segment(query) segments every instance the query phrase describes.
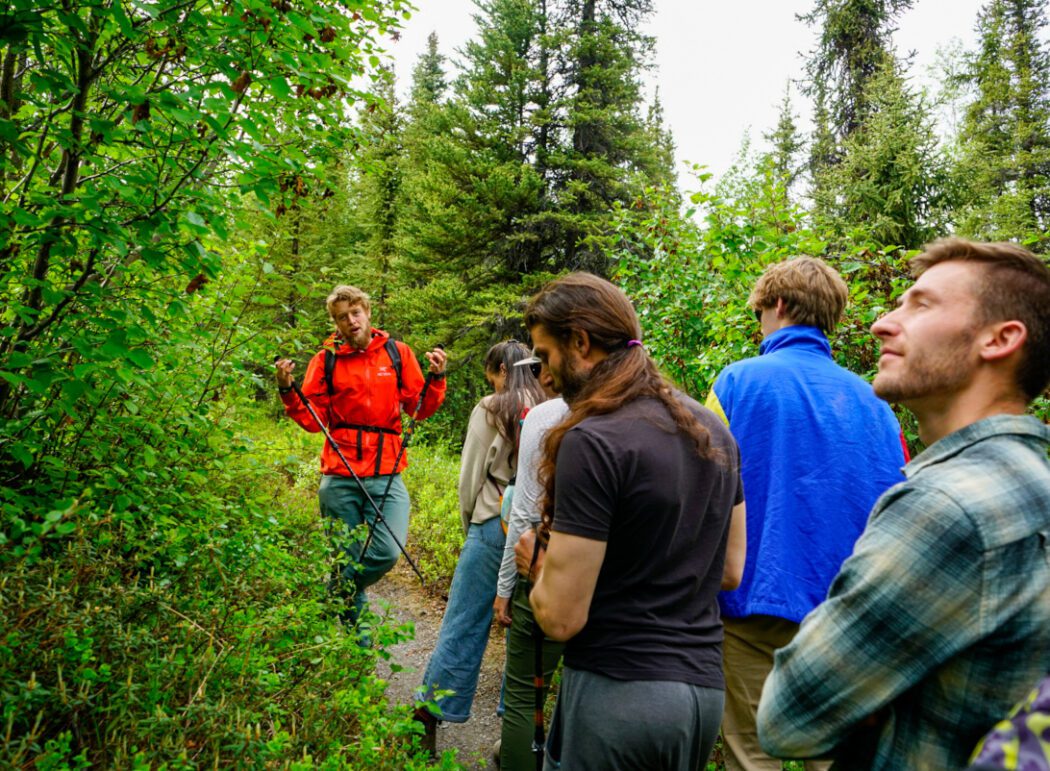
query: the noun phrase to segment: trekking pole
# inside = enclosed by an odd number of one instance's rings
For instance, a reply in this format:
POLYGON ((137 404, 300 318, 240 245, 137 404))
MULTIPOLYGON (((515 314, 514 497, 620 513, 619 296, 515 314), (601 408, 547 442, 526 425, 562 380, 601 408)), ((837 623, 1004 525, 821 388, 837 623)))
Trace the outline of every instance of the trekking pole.
MULTIPOLYGON (((410 415, 409 423, 403 430, 401 446, 395 460, 384 490, 380 499, 380 506, 385 505, 388 496, 392 486, 393 480, 405 451, 413 437, 417 421, 417 417, 434 376, 434 372, 428 372, 426 376, 418 399, 414 409, 410 415)), ((370 528, 367 536, 362 554, 366 552, 374 533, 374 528, 370 528)), ((444 345, 438 344, 434 347, 444 349, 444 345)))
MULTIPOLYGON (((424 586, 426 588, 426 581, 419 568, 409 555, 404 547, 383 515, 381 509, 369 493, 359 476, 348 462, 328 430, 315 411, 299 385, 293 379, 292 387, 309 412, 336 453, 345 466, 376 514, 376 521, 374 527, 369 529, 369 533, 373 532, 373 528, 382 522, 391 537, 424 586)), ((361 552, 361 559, 365 556, 367 545, 361 552)), ((367 518, 364 519, 367 526, 367 518)))
MULTIPOLYGON (((532 636, 534 648, 534 734, 531 748, 536 760, 536 771, 543 771, 545 746, 544 711, 545 674, 543 662, 543 643, 545 635, 533 611, 532 630, 532 636)), ((541 544, 537 536, 529 571, 529 587, 526 593, 527 599, 531 591, 532 586, 531 577, 536 564, 541 544)))

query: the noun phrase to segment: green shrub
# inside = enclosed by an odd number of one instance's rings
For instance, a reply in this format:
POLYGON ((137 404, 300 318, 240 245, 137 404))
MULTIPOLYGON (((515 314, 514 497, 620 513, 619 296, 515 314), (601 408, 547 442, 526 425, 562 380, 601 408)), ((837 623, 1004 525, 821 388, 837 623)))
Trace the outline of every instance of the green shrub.
MULTIPOLYGON (((53 768, 226 766, 424 768, 408 706, 388 706, 384 697, 386 683, 374 674, 375 655, 412 634, 411 627, 376 618, 373 649, 363 649, 339 626, 325 591, 330 547, 316 508, 316 473, 303 473, 306 464, 316 464, 316 440, 288 422, 277 424, 245 412, 251 440, 221 424, 226 453, 181 458, 201 478, 191 481, 161 445, 151 485, 128 490, 127 500, 102 502, 89 487, 76 499, 54 498, 40 516, 32 513, 40 504, 3 489, 6 547, 0 559, 0 717, 7 740, 0 745, 0 766, 53 768)), ((131 456, 122 470, 133 479, 144 463, 131 456)))
POLYGON ((429 588, 442 594, 447 594, 464 539, 459 511, 457 488, 460 456, 439 445, 412 447, 410 464, 403 476, 412 500, 412 513, 409 529, 409 550, 425 577, 429 588))

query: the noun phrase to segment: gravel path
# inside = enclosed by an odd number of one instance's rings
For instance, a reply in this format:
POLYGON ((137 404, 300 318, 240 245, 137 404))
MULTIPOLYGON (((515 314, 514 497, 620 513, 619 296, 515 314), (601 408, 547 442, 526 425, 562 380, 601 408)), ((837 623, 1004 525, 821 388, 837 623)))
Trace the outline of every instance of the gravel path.
MULTIPOLYGON (((405 668, 399 672, 390 672, 390 662, 380 660, 376 672, 389 680, 388 699, 394 703, 412 703, 430 655, 436 644, 445 602, 425 594, 411 570, 401 561, 386 577, 368 590, 377 611, 382 602, 389 603, 389 613, 400 622, 414 622, 415 638, 391 648, 392 662, 405 668)), ((492 748, 500 734, 500 719, 496 716, 505 650, 503 633, 493 630, 483 663, 471 718, 464 724, 445 724, 437 730, 437 748, 439 752, 453 748, 458 750, 458 759, 468 769, 496 768, 492 758, 492 748)))

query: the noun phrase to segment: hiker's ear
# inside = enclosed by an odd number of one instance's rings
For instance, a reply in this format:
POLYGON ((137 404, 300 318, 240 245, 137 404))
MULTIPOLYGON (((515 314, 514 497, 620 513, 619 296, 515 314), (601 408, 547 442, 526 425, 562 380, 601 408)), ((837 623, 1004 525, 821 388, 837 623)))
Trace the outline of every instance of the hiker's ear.
POLYGON ((573 329, 569 342, 570 349, 580 356, 585 358, 590 353, 591 345, 589 334, 586 330, 578 329, 573 329))

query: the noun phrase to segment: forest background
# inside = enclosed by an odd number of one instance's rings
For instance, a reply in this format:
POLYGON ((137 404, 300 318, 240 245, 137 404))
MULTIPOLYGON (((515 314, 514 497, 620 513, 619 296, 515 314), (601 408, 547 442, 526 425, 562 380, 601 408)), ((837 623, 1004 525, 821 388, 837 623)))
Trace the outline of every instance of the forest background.
MULTIPOLYGON (((314 505, 318 442, 281 419, 270 364, 277 352, 305 363, 329 330, 322 300, 334 283, 353 282, 373 294, 373 321, 420 352, 442 342, 450 354, 448 401, 420 432, 407 478, 416 508, 409 543, 432 583, 448 582, 461 538, 454 492, 458 449, 470 408, 482 394, 481 360, 490 343, 526 336, 520 312, 528 295, 564 270, 588 269, 617 281, 637 304, 647 349, 687 392, 703 398, 721 367, 757 351, 758 331, 745 297, 764 265, 798 254, 821 255, 848 278, 851 305, 832 342, 840 363, 870 377, 876 352, 867 328, 907 284, 906 260, 927 241, 946 234, 1019 241, 1040 254, 1050 251, 1050 63, 1046 4, 1037 0, 987 0, 976 19, 977 45, 948 55, 936 91, 918 90, 890 37, 897 17, 919 0, 816 0, 804 18, 815 40, 799 90, 813 111, 813 130, 800 129, 792 101, 721 179, 697 168, 695 191, 681 194, 659 100, 643 100, 641 77, 654 43, 641 32, 651 0, 482 0, 477 31, 453 72, 435 37, 415 65, 407 98, 400 102, 381 50, 412 12, 404 0, 64 0, 13 0, 0 18, 0 766, 41 768, 250 766, 407 768, 425 766, 406 707, 386 705, 373 662, 412 630, 377 620, 376 647, 362 650, 336 624, 326 591, 329 542, 314 505), (934 115, 947 103, 961 116, 955 132, 939 132, 934 115)), ((1046 420, 1045 397, 1033 409, 1046 420)))

